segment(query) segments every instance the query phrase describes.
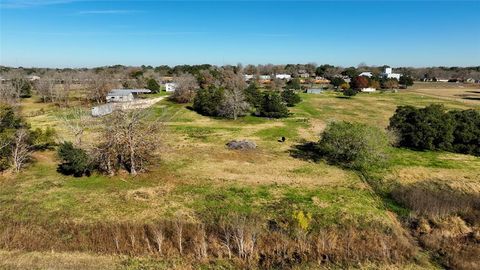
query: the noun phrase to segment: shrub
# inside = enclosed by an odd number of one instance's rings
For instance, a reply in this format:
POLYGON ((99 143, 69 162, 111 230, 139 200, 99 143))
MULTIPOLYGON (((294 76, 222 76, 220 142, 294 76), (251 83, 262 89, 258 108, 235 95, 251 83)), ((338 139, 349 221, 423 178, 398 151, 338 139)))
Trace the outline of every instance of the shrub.
POLYGON ((414 83, 412 78, 408 76, 401 76, 399 82, 399 84, 406 86, 404 87, 412 86, 414 83))
POLYGON ((348 88, 350 89, 347 89, 343 91, 343 95, 349 97, 355 96, 355 95, 359 92, 352 88, 348 88))
POLYGON ((340 86, 341 89, 345 91, 346 90, 351 88, 349 83, 345 82, 346 83, 342 83, 340 86))
POLYGON ((274 118, 279 118, 288 117, 289 113, 288 109, 286 105, 282 99, 280 95, 274 92, 268 92, 263 94, 260 115, 265 117, 274 118))
POLYGON ((283 100, 286 104, 288 107, 292 107, 296 105, 297 103, 301 102, 301 100, 300 96, 290 89, 285 89, 287 90, 282 91, 281 95, 283 100))
POLYGON ((289 89, 293 89, 297 90, 301 89, 301 83, 299 78, 295 78, 291 80, 286 84, 286 88, 289 89))
POLYGON ((90 174, 90 168, 91 164, 90 159, 88 155, 85 150, 78 148, 74 147, 71 142, 63 142, 59 147, 57 153, 62 162, 58 167, 57 171, 61 172, 62 174, 69 175, 74 175, 75 177, 79 177, 90 174))
POLYGON ((456 152, 475 155, 480 157, 480 112, 470 109, 471 110, 457 111, 453 111, 449 112, 454 121, 453 136, 453 143, 452 141, 453 150, 456 152))
POLYGON ((31 132, 31 136, 33 145, 35 149, 40 150, 50 149, 54 147, 56 144, 55 140, 57 135, 55 129, 50 127, 47 127, 45 131, 42 131, 42 130, 38 128, 31 132))
POLYGON ((340 122, 332 122, 327 127, 323 133, 320 141, 318 147, 320 154, 327 159, 331 163, 340 165, 344 167, 360 170, 364 170, 373 165, 382 165, 386 160, 386 156, 385 151, 388 146, 388 140, 386 134, 377 128, 358 123, 340 122))
POLYGON ((333 78, 332 78, 330 83, 335 87, 337 88, 343 84, 346 83, 344 79, 343 78, 335 77, 333 78))
POLYGON ((451 114, 446 114, 443 105, 433 105, 418 109, 412 106, 399 106, 394 114, 390 119, 390 124, 388 129, 395 131, 399 137, 399 145, 410 148, 422 150, 449 150, 452 148, 454 125, 454 120, 451 114))
POLYGON ((149 78, 147 82, 147 86, 146 88, 150 90, 154 93, 158 93, 160 90, 160 86, 155 79, 151 78, 149 78))
POLYGON ((224 90, 221 88, 210 87, 210 88, 198 90, 193 103, 193 109, 199 113, 206 116, 217 116, 224 97, 224 90))

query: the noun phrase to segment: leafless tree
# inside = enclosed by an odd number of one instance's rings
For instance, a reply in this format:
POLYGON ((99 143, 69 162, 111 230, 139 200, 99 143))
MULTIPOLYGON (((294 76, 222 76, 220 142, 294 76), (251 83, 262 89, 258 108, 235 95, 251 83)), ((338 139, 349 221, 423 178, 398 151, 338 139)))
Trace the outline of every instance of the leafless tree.
POLYGON ((74 136, 75 140, 75 144, 78 146, 82 146, 82 137, 86 128, 88 127, 89 123, 89 117, 88 113, 79 107, 75 107, 67 112, 62 117, 63 121, 74 136))
POLYGON ((187 103, 192 101, 195 95, 195 93, 198 88, 198 83, 196 79, 193 75, 189 74, 181 74, 181 75, 175 78, 174 79, 174 83, 176 83, 176 87, 174 93, 173 92, 171 99, 179 103, 187 103))
POLYGON ((243 92, 247 85, 241 73, 236 73, 231 69, 222 69, 220 73, 221 73, 221 83, 225 90, 225 95, 222 103, 220 107, 220 115, 230 118, 237 119, 237 117, 243 115, 248 111, 249 105, 245 100, 243 92))
POLYGON ((53 78, 42 78, 35 83, 35 88, 43 103, 44 102, 53 102, 55 97, 54 93, 55 81, 53 78))
POLYGON ((105 118, 104 124, 105 126, 102 137, 103 141, 99 146, 98 153, 100 153, 99 160, 101 167, 106 169, 107 173, 113 173, 114 167, 122 166, 129 170, 131 175, 135 175, 140 171, 144 170, 149 163, 154 159, 160 146, 159 139, 163 125, 159 119, 155 120, 149 119, 150 117, 147 110, 134 109, 127 111, 116 111, 109 117, 105 118))
POLYGON ((0 98, 2 101, 3 102, 10 104, 15 103, 16 97, 18 96, 11 84, 11 83, 6 81, 2 81, 1 83, 0 81, 0 98))
POLYGON ((31 147, 28 141, 29 133, 27 129, 21 128, 16 131, 15 135, 11 144, 11 162, 14 170, 17 174, 29 159, 31 154, 31 147))
POLYGON ((270 90, 279 91, 284 88, 286 84, 285 81, 280 79, 274 78, 274 80, 273 78, 268 86, 268 87, 270 90))
POLYGON ((113 86, 112 82, 109 78, 108 74, 104 72, 103 72, 96 74, 92 74, 88 80, 89 83, 88 90, 89 88, 88 99, 97 103, 104 103, 106 100, 106 96, 113 86))

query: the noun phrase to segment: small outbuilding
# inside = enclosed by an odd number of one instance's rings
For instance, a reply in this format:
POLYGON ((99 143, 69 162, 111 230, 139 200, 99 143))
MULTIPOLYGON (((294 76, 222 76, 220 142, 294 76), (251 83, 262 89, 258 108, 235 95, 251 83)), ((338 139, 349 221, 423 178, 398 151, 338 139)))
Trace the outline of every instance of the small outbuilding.
POLYGON ((175 83, 167 83, 166 82, 165 87, 166 92, 174 92, 176 90, 177 84, 175 83))
POLYGON ((367 87, 369 88, 363 88, 362 87, 361 92, 371 93, 376 92, 376 89, 371 87, 367 87))
POLYGON ((310 88, 312 89, 308 89, 307 88, 306 93, 311 94, 321 94, 324 90, 320 88, 310 88))

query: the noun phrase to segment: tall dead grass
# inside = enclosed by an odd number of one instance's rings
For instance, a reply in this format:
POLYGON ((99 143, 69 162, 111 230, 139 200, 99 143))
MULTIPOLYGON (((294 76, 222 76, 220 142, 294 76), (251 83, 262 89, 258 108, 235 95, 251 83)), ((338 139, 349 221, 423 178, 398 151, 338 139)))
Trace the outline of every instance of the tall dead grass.
POLYGON ((118 254, 134 256, 146 255, 157 257, 179 257, 196 261, 206 261, 210 259, 229 259, 240 267, 281 268, 291 268, 305 263, 354 265, 369 262, 392 264, 407 262, 415 255, 416 249, 409 239, 395 230, 389 231, 381 228, 335 227, 322 229, 311 232, 297 233, 293 234, 285 230, 267 228, 266 223, 256 218, 238 216, 209 224, 188 223, 180 220, 172 221, 160 221, 147 224, 120 223, 114 224, 80 224, 69 222, 58 224, 28 224, 2 220, 0 230, 0 248, 10 250, 73 252, 92 252, 100 254, 118 254))
POLYGON ((412 233, 423 247, 434 252, 436 259, 446 267, 452 269, 472 270, 476 269, 480 269, 480 194, 473 193, 469 194, 443 186, 439 186, 437 182, 426 181, 428 182, 416 183, 404 186, 400 186, 393 190, 392 194, 392 198, 414 211, 407 221, 411 228, 412 233))

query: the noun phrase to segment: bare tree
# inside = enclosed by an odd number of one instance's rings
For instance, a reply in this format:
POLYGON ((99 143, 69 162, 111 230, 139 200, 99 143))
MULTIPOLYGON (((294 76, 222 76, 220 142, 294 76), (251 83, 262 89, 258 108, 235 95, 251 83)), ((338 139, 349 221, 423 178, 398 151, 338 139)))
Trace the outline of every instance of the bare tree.
POLYGON ((249 104, 245 100, 244 94, 244 90, 247 86, 242 74, 236 73, 231 69, 223 69, 220 71, 221 77, 221 85, 225 88, 224 97, 222 104, 221 103, 219 114, 222 116, 235 119, 239 116, 243 115, 247 112, 249 108, 249 104))
POLYGON ((195 95, 195 92, 198 88, 198 83, 196 79, 193 75, 189 74, 181 74, 181 75, 173 79, 176 86, 175 90, 171 97, 172 99, 173 100, 179 103, 187 103, 192 101, 195 95))
POLYGON ((29 138, 29 133, 27 129, 21 128, 16 131, 15 135, 11 144, 11 160, 14 171, 18 173, 25 164, 29 159, 31 154, 31 147, 28 140, 29 138))
POLYGON ((35 88, 43 103, 44 102, 53 102, 55 97, 54 94, 55 80, 52 78, 42 78, 35 83, 35 88))
POLYGON ((68 112, 63 115, 62 118, 67 127, 75 137, 75 143, 78 147, 82 145, 82 137, 86 128, 89 124, 89 117, 88 113, 79 107, 75 107, 68 112))
POLYGON ((6 81, 2 81, 1 83, 0 81, 0 99, 3 102, 10 104, 12 104, 15 102, 17 94, 15 93, 14 89, 11 84, 11 83, 6 81))
POLYGON ((88 96, 87 99, 91 100, 97 103, 103 103, 106 101, 106 97, 108 93, 111 89, 113 85, 113 84, 109 79, 108 73, 102 72, 98 74, 92 74, 88 80, 89 84, 88 88, 89 90, 88 96))
POLYGON ((131 175, 136 175, 139 171, 144 170, 149 163, 153 160, 160 145, 159 140, 162 124, 159 120, 148 119, 150 116, 147 110, 142 110, 137 109, 126 111, 117 111, 105 119, 105 128, 103 132, 103 143, 99 144, 100 152, 104 154, 99 157, 101 167, 107 169, 107 172, 113 173, 113 168, 120 166, 124 167, 129 171, 131 175))

